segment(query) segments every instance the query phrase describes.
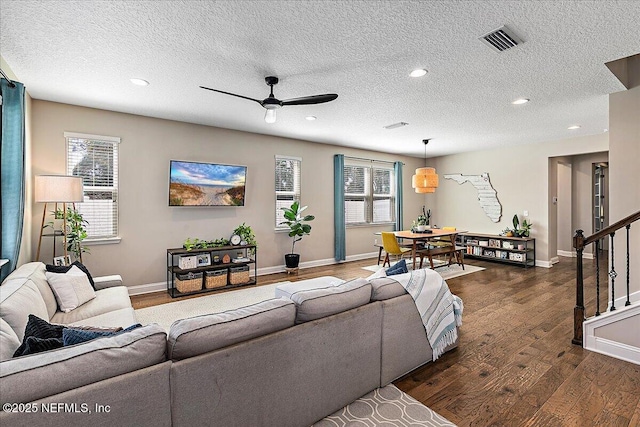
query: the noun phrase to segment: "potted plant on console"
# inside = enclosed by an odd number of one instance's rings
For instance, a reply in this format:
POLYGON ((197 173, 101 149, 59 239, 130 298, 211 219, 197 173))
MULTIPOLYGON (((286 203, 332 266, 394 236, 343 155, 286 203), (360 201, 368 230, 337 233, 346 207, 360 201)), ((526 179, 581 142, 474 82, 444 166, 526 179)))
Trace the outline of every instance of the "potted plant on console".
POLYGON ((307 209, 308 206, 300 207, 298 201, 294 201, 290 208, 281 208, 284 212, 285 221, 281 222, 280 225, 287 225, 290 230, 288 234, 292 239, 292 249, 291 253, 285 255, 285 263, 287 268, 298 268, 299 265, 300 255, 295 253, 295 244, 302 239, 304 235, 309 235, 311 230, 311 226, 305 223, 315 219, 314 215, 308 215, 302 216, 302 212, 307 209))

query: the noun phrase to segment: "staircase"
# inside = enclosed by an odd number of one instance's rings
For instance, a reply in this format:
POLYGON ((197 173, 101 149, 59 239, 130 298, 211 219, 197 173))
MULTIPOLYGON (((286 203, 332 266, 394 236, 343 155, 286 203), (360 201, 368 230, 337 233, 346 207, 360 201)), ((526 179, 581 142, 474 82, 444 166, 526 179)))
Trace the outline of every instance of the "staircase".
POLYGON ((572 340, 573 344, 581 345, 586 349, 605 354, 640 365, 640 304, 640 289, 630 293, 630 233, 632 224, 640 219, 639 211, 586 238, 581 230, 577 230, 573 240, 573 244, 577 254, 576 289, 576 305, 574 309, 574 336, 572 340), (583 260, 582 256, 584 248, 590 244, 594 245, 593 252, 595 256, 595 314, 586 320, 585 316, 584 297, 583 260), (619 274, 616 270, 615 258, 616 254, 615 244, 621 241, 615 239, 616 232, 625 228, 626 246, 626 271, 621 272, 625 275, 626 294, 619 298, 615 298, 616 284, 619 274), (600 296, 601 260, 603 251, 600 247, 602 240, 606 236, 610 236, 609 257, 610 270, 606 273, 609 279, 607 306, 603 312, 600 311, 601 300, 600 296))

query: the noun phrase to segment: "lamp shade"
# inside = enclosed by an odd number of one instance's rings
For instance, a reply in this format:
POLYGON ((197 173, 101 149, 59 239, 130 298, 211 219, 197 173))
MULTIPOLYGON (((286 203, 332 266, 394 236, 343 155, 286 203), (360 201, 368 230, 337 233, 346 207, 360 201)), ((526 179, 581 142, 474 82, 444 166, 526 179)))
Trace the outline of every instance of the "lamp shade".
POLYGON ((412 176, 412 186, 415 190, 416 193, 434 193, 439 184, 439 178, 434 168, 426 167, 416 169, 416 174, 412 176))
POLYGON ((42 202, 46 203, 53 202, 61 202, 65 203, 82 202, 84 198, 83 185, 82 177, 59 175, 39 175, 35 177, 35 187, 34 191, 35 197, 35 202, 42 202))

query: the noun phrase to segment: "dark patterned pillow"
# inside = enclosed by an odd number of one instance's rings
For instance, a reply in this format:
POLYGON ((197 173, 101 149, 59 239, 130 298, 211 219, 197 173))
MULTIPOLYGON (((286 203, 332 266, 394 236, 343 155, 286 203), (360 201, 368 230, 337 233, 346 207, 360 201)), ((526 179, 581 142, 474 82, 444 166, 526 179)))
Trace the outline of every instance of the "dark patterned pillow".
POLYGON ((98 338, 112 336, 127 332, 142 326, 141 324, 134 324, 134 325, 116 332, 111 331, 99 330, 93 329, 95 330, 80 329, 72 327, 64 328, 62 336, 62 341, 64 346, 69 346, 82 343, 88 341, 98 338))
POLYGON ((80 270, 86 274, 89 281, 94 290, 96 290, 94 281, 86 266, 76 260, 71 265, 65 266, 58 266, 47 264, 45 269, 50 272, 57 273, 66 273, 70 270, 72 266, 77 266, 80 270))
POLYGON ((13 357, 17 357, 29 355, 63 347, 63 342, 61 338, 38 338, 33 336, 29 336, 24 340, 22 344, 15 353, 13 357))
MULTIPOLYGON (((52 324, 30 313, 25 330, 23 341, 14 354, 14 357, 16 357, 29 354, 27 347, 39 348, 40 344, 33 340, 29 341, 29 338, 35 338, 39 340, 58 339, 62 345, 62 332, 65 326, 52 324)), ((51 343, 45 343, 44 345, 51 345, 51 343)), ((37 352, 48 350, 40 350, 37 352)))

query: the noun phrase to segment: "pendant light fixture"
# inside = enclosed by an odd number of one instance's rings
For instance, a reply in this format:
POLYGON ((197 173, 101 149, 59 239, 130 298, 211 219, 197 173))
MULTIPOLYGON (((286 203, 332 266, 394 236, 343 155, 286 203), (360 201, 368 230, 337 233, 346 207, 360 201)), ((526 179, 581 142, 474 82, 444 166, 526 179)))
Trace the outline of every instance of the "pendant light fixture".
MULTIPOLYGON (((416 193, 434 193, 439 184, 439 178, 436 172, 435 168, 427 167, 417 168, 414 175, 412 177, 412 186, 415 190, 416 193)), ((426 147, 430 140, 431 139, 424 139, 423 141, 425 148, 425 163, 426 161, 426 147)))

